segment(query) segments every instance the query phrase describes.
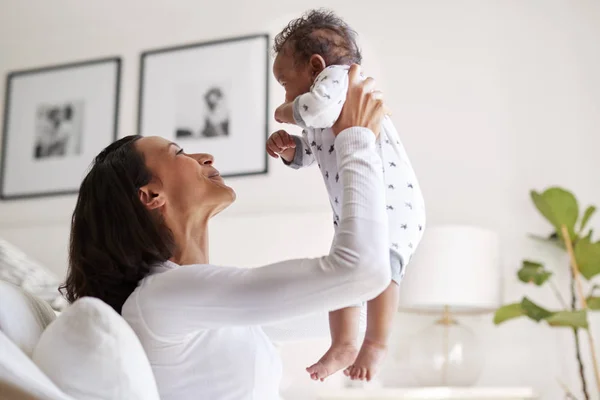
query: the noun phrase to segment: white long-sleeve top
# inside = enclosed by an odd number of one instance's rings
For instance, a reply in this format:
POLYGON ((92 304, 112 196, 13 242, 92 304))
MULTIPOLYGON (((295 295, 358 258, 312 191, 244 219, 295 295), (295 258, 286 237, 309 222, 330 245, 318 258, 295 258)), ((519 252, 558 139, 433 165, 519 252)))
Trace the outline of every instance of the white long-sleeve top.
MULTIPOLYGON (((214 400, 277 400, 281 363, 271 340, 294 337, 293 322, 305 321, 312 315, 321 314, 374 298, 386 288, 390 281, 389 256, 387 241, 387 222, 381 160, 377 153, 375 137, 371 131, 363 128, 350 128, 340 133, 336 139, 339 169, 344 188, 342 213, 337 233, 329 254, 323 257, 290 260, 251 269, 202 264, 181 266, 169 261, 156 267, 139 285, 123 305, 122 314, 137 334, 149 358, 163 400, 209 399, 214 400), (279 334, 276 338, 269 337, 268 333, 279 334)), ((297 333, 308 332, 306 324, 297 333)))

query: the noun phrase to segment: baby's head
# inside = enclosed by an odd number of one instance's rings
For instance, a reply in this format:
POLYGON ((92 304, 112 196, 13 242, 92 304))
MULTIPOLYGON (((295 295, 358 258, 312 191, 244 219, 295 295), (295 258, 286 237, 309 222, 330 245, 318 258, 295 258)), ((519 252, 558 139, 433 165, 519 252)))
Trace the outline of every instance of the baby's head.
POLYGON ((286 89, 286 101, 293 101, 296 97, 309 91, 314 79, 329 65, 341 65, 360 64, 362 58, 357 42, 357 34, 340 18, 330 11, 318 10, 311 10, 298 19, 293 20, 275 37, 273 49, 276 56, 273 67, 273 72, 276 79, 286 89))

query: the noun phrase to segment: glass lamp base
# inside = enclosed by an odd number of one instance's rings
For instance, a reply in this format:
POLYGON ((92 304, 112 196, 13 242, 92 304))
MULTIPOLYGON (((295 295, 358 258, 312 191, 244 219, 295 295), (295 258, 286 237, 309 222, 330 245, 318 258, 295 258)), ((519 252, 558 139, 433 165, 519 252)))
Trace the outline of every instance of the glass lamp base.
POLYGON ((441 319, 413 336, 409 345, 409 353, 410 367, 419 383, 424 386, 470 386, 475 384, 479 377, 484 362, 482 349, 476 336, 470 329, 453 319, 448 314, 441 319))

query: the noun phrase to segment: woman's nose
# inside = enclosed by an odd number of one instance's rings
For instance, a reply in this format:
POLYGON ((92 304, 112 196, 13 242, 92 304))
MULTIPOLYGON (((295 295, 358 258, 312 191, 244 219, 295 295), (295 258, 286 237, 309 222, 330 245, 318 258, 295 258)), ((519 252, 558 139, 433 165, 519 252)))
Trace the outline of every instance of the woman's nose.
POLYGON ((203 165, 212 165, 214 161, 214 157, 212 155, 208 154, 201 153, 196 155, 196 158, 199 163, 203 165))

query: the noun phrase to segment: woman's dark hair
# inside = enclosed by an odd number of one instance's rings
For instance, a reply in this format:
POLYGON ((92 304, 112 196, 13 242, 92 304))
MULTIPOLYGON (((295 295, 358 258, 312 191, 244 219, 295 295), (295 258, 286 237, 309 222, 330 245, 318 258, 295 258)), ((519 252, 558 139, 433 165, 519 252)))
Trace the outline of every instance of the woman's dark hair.
POLYGON ((143 156, 135 147, 135 143, 141 136, 128 136, 113 143, 104 149, 95 159, 90 170, 81 184, 78 199, 72 217, 69 256, 69 268, 66 280, 60 289, 70 303, 86 295, 99 298, 120 313, 124 302, 137 286, 139 281, 147 275, 154 264, 163 262, 172 256, 174 243, 171 232, 158 212, 148 211, 139 198, 138 190, 151 181, 152 176, 145 164, 143 156))
POLYGON ((338 65, 361 64, 362 56, 357 41, 357 34, 347 23, 331 11, 322 9, 308 11, 300 17, 291 21, 274 39, 273 52, 277 54, 284 50, 286 45, 290 48, 297 62, 307 61, 314 54, 318 54, 323 57, 327 65, 338 65))

